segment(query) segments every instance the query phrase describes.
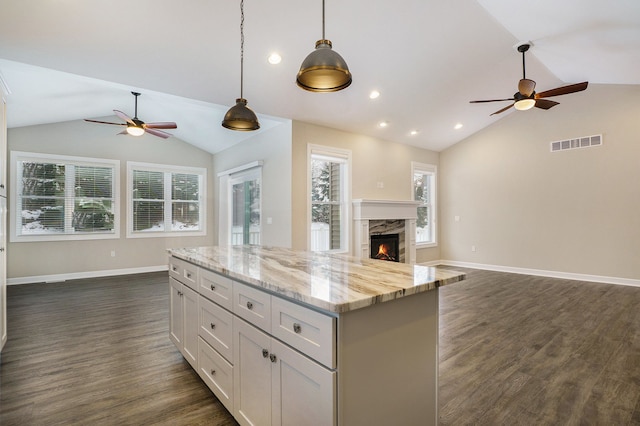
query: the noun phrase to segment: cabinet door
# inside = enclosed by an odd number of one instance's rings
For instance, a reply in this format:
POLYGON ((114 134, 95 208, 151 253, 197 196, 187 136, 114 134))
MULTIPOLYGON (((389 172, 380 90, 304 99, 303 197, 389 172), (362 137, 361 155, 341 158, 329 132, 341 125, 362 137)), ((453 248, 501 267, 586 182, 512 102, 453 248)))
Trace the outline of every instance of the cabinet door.
POLYGON ((183 328, 183 345, 182 352, 184 356, 194 369, 197 369, 198 337, 199 322, 198 317, 198 294, 183 284, 182 289, 183 328))
POLYGON ((273 372, 272 379, 272 401, 273 405, 272 420, 272 425, 293 426, 327 426, 336 424, 336 406, 335 401, 336 373, 320 365, 274 339, 272 343, 271 354, 273 372))
POLYGON ((234 417, 242 425, 250 425, 261 426, 271 424, 271 378, 272 370, 270 358, 270 351, 271 337, 239 318, 234 316, 233 320, 234 338, 234 417))
POLYGON ((170 338, 176 346, 182 351, 183 341, 183 304, 181 294, 182 296, 182 284, 174 279, 169 277, 170 293, 170 338))

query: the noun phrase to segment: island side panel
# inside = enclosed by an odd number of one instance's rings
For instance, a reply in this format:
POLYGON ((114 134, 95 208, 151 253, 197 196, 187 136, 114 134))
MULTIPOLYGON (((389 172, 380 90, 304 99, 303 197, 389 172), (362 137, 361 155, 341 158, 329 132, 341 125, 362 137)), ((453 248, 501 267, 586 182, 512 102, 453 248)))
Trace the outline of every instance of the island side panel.
POLYGON ((338 416, 340 425, 437 425, 438 339, 438 289, 340 314, 338 322, 338 416))

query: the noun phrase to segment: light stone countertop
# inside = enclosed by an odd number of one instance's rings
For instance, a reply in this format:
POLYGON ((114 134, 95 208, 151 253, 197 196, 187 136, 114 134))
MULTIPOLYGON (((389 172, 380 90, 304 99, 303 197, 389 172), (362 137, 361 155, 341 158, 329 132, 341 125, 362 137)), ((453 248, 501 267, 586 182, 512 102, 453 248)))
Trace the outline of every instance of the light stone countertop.
POLYGON ((343 255, 308 252, 276 247, 246 245, 226 247, 201 247, 169 249, 171 255, 233 279, 260 287, 280 296, 298 301, 329 312, 342 313, 430 290, 465 279, 465 274, 447 269, 368 259, 362 259, 343 255))

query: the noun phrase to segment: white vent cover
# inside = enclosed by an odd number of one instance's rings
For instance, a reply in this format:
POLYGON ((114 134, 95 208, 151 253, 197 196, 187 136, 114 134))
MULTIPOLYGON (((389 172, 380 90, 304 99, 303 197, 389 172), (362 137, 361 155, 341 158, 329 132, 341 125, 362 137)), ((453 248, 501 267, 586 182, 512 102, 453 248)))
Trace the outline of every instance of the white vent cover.
POLYGON ((602 135, 591 135, 593 136, 588 136, 564 140, 551 142, 550 145, 551 152, 563 151, 568 150, 574 149, 585 148, 602 145, 603 141, 602 135))

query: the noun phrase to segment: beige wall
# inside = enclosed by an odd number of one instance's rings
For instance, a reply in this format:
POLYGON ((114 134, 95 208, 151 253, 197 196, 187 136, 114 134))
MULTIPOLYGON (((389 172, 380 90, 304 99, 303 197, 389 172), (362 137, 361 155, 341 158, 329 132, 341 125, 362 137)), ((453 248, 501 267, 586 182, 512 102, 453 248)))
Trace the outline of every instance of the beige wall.
MULTIPOLYGON (((352 199, 412 200, 411 161, 438 165, 439 153, 369 137, 296 121, 293 125, 292 201, 293 229, 293 247, 297 249, 307 249, 307 144, 323 145, 352 151, 352 199), (377 182, 383 182, 385 188, 378 188, 377 182)), ((418 263, 440 259, 440 247, 418 249, 417 258, 418 263)))
MULTIPOLYGON (((52 124, 8 129, 8 150, 113 159, 120 160, 120 235, 118 239, 56 242, 30 242, 8 243, 7 264, 8 278, 78 274, 87 272, 147 268, 160 268, 166 266, 166 248, 212 244, 213 215, 209 214, 207 228, 208 236, 197 237, 149 238, 126 239, 126 160, 171 165, 203 167, 207 168, 207 212, 213 211, 212 156, 205 152, 176 138, 163 139, 148 135, 136 138, 116 134, 120 129, 77 121, 52 124), (111 251, 115 251, 116 256, 111 258, 111 251)), ((8 173, 9 185, 16 178, 8 173)), ((9 197, 9 209, 14 204, 9 197)))
POLYGON ((561 104, 548 111, 535 109, 525 112, 515 111, 492 126, 442 152, 440 156, 440 203, 441 259, 483 264, 633 279, 640 279, 640 121, 640 87, 591 85, 586 92, 555 98, 561 104), (550 153, 549 143, 553 141, 602 133, 604 144, 599 147, 550 153), (477 252, 470 251, 473 244, 477 252))
MULTIPOLYGON (((286 121, 269 130, 259 133, 229 149, 216 154, 213 161, 214 169, 215 191, 216 195, 220 192, 218 173, 228 170, 256 161, 263 161, 262 181, 262 213, 261 244, 274 246, 291 247, 291 225, 292 221, 291 208, 291 121, 286 121), (271 217, 271 224, 266 222, 271 217)), ((214 242, 218 245, 219 207, 220 203, 216 202, 215 209, 215 219, 214 242)))

